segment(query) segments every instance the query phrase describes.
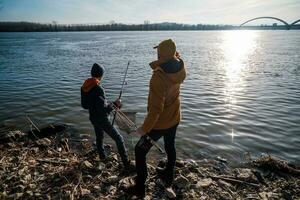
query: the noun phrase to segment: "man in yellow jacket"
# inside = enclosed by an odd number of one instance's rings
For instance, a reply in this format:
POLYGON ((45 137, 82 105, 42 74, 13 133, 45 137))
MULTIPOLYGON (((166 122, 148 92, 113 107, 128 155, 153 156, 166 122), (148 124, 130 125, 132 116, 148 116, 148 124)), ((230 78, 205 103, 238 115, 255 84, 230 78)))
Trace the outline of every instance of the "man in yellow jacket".
POLYGON ((177 127, 181 119, 180 104, 180 86, 183 82, 186 76, 185 65, 177 52, 175 43, 170 39, 161 42, 157 47, 158 59, 150 64, 153 72, 150 82, 148 101, 148 112, 143 124, 136 132, 142 136, 135 147, 135 155, 137 176, 136 181, 136 185, 132 186, 128 191, 133 194, 140 197, 145 196, 145 183, 147 176, 146 156, 152 146, 151 142, 147 139, 146 134, 155 141, 163 137, 164 141, 164 147, 167 154, 167 163, 165 169, 160 169, 158 172, 160 176, 164 181, 167 186, 171 185, 173 181, 176 157, 175 142, 175 138, 177 127))

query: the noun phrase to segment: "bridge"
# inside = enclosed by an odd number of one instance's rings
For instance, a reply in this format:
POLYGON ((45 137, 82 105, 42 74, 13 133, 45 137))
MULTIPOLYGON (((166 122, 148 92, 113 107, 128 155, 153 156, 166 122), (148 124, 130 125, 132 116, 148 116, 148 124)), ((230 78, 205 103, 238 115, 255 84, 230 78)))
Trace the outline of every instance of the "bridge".
POLYGON ((252 21, 258 20, 261 19, 273 19, 278 21, 284 24, 285 25, 287 30, 290 30, 292 26, 296 25, 299 21, 300 23, 300 19, 297 20, 290 24, 283 20, 279 18, 275 17, 263 16, 265 17, 258 17, 248 20, 240 25, 239 27, 241 27, 246 24, 252 21))
POLYGON ((300 19, 299 19, 295 21, 289 26, 292 26, 298 23, 299 21, 300 23, 300 19))

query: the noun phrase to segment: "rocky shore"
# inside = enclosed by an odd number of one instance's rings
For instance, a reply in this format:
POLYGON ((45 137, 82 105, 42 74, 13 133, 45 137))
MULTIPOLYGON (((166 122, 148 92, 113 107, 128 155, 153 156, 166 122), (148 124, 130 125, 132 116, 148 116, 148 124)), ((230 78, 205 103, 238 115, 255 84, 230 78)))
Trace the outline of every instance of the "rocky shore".
MULTIPOLYGON (((63 131, 50 135, 30 137, 23 137, 29 134, 18 131, 8 131, 7 134, 15 137, 6 138, 5 142, 0 142, 0 199, 101 199, 133 199, 124 192, 124 188, 133 183, 135 174, 124 171, 117 155, 110 145, 106 145, 107 149, 110 153, 106 161, 100 160, 93 148, 93 143, 87 138, 72 139, 69 134, 63 131)), ((202 200, 209 199, 300 199, 300 175, 299 166, 294 166, 285 161, 267 155, 254 159, 248 158, 249 162, 244 167, 230 167, 226 160, 218 157, 213 160, 178 160, 176 164, 176 175, 172 188, 165 188, 156 173, 156 165, 163 167, 165 163, 164 159, 156 162, 152 165, 148 164, 149 178, 147 182, 147 195, 145 199, 198 199, 202 200)))

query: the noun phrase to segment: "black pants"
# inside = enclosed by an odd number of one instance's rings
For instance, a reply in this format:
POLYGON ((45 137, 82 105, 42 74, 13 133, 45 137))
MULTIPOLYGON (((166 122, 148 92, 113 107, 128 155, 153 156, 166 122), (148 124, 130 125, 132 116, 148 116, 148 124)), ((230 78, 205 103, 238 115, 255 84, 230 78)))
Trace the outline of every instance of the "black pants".
POLYGON ((123 162, 125 165, 128 161, 128 156, 125 147, 123 138, 119 132, 109 123, 103 125, 93 124, 94 126, 96 137, 96 141, 97 149, 99 153, 100 157, 106 157, 103 142, 104 136, 104 132, 106 133, 115 141, 118 151, 123 162))
MULTIPOLYGON (((147 135, 153 139, 155 141, 159 140, 163 135, 164 142, 164 146, 167 156, 167 164, 166 169, 173 174, 176 160, 175 137, 178 124, 168 129, 158 130, 151 130, 147 135)), ((146 156, 150 149, 151 149, 152 145, 148 139, 144 136, 142 136, 135 147, 135 153, 136 167, 137 177, 136 181, 138 185, 146 184, 145 183, 145 182, 147 178, 147 173, 146 156)))

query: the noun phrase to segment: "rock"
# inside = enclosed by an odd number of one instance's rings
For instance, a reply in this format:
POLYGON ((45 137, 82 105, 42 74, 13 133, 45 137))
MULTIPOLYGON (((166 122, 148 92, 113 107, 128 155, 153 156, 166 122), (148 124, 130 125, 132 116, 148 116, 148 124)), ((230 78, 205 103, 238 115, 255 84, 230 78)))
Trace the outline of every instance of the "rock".
POLYGON ((103 171, 102 173, 102 177, 107 177, 111 176, 111 173, 108 171, 103 171))
POLYGON ((83 178, 82 179, 86 182, 92 180, 94 178, 90 175, 85 175, 81 177, 83 178))
POLYGON ((24 177, 25 182, 28 182, 32 179, 31 174, 29 174, 24 177))
POLYGON ((233 186, 231 184, 227 182, 220 179, 219 178, 218 183, 219 185, 226 188, 230 188, 233 186))
POLYGON ((101 187, 97 185, 96 184, 93 188, 94 190, 99 191, 101 190, 101 187))
POLYGON ((24 193, 16 193, 9 196, 11 199, 21 199, 23 197, 24 193))
POLYGON ((180 167, 179 168, 186 166, 185 165, 184 161, 180 160, 176 161, 176 165, 175 163, 176 167, 180 167))
POLYGON ((251 170, 246 168, 241 168, 243 169, 237 169, 237 178, 244 180, 248 180, 253 179, 253 175, 251 170))
POLYGON ((17 192, 23 192, 25 188, 25 186, 23 185, 18 185, 13 189, 17 192))
POLYGON ((107 180, 107 182, 112 183, 118 182, 119 180, 118 176, 114 175, 112 176, 110 176, 107 180))
POLYGON ((30 184, 27 186, 31 189, 35 189, 36 187, 36 185, 34 184, 30 184))
POLYGON ((81 195, 86 195, 91 193, 90 190, 83 188, 81 190, 81 195))
POLYGON ((274 199, 278 199, 278 194, 271 192, 261 192, 260 194, 259 192, 259 197, 260 195, 261 199, 265 200, 274 199))
POLYGON ((114 195, 116 193, 117 189, 116 187, 111 185, 111 187, 110 185, 107 189, 109 193, 109 194, 114 195))
POLYGON ((35 198, 36 197, 40 197, 42 195, 39 193, 34 193, 35 198))
POLYGON ((189 184, 189 180, 185 177, 180 174, 174 181, 174 183, 177 187, 181 189, 188 188, 190 183, 189 184))
POLYGON ((110 162, 109 161, 106 165, 106 168, 109 169, 113 167, 113 164, 110 162))
POLYGON ((211 178, 206 178, 201 180, 196 184, 199 186, 203 188, 209 187, 213 182, 211 178))
POLYGON ((119 187, 123 189, 127 188, 132 185, 134 184, 134 182, 132 178, 128 177, 125 178, 120 180, 119 183, 119 187))
POLYGON ((197 179, 198 179, 197 175, 193 173, 189 173, 191 174, 188 174, 187 179, 189 179, 189 182, 192 184, 197 183, 197 179))
POLYGON ((103 163, 101 163, 98 165, 98 168, 101 172, 104 168, 105 170, 105 164, 103 163))
POLYGON ((86 160, 82 163, 82 167, 88 169, 88 168, 92 168, 94 166, 88 161, 86 160))
POLYGON ((13 148, 15 148, 16 145, 14 143, 8 142, 10 143, 6 143, 8 147, 13 148))
POLYGON ((36 141, 36 143, 37 145, 43 147, 47 147, 51 145, 51 140, 47 138, 43 138, 36 141))
POLYGON ((196 161, 192 159, 188 159, 187 162, 186 166, 187 165, 189 167, 195 168, 199 166, 198 165, 196 161))
POLYGON ((7 199, 7 194, 4 190, 4 192, 0 192, 0 199, 7 199))
POLYGON ((112 157, 113 160, 118 161, 118 157, 115 153, 112 157))
POLYGON ((216 160, 221 161, 219 162, 227 163, 227 160, 225 158, 218 156, 217 156, 216 160))
POLYGON ((169 197, 167 198, 174 199, 176 198, 176 194, 175 193, 171 187, 165 189, 166 195, 169 197))

